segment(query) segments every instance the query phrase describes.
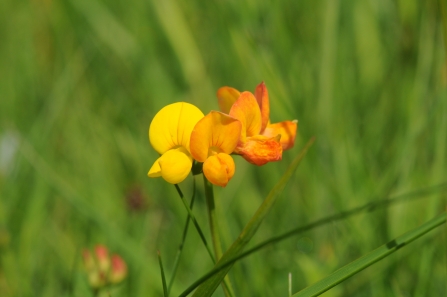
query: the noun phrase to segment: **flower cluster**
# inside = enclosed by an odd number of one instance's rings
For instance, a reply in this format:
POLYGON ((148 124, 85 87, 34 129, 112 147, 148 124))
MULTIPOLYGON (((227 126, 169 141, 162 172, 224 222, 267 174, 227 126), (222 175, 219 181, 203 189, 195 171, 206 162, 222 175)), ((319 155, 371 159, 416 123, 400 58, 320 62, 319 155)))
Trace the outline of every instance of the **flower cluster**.
POLYGON ((86 270, 88 276, 88 280, 91 287, 97 289, 108 285, 120 283, 127 275, 127 266, 124 260, 118 254, 109 255, 108 249, 103 245, 96 245, 93 250, 93 254, 89 249, 84 249, 82 254, 84 267, 86 270))
POLYGON ((235 165, 231 154, 238 154, 250 163, 260 166, 268 162, 281 160, 283 150, 293 147, 297 128, 297 120, 271 124, 269 118, 269 101, 268 90, 263 82, 256 87, 254 94, 246 91, 242 92, 230 87, 222 87, 217 92, 218 102, 220 111, 212 111, 205 116, 198 108, 191 104, 183 102, 174 103, 164 107, 156 114, 149 127, 149 140, 154 149, 161 155, 155 162, 148 173, 149 177, 163 177, 168 183, 177 184, 184 180, 191 170, 194 160, 203 163, 203 172, 206 178, 212 183, 219 186, 226 186, 235 173, 235 165))

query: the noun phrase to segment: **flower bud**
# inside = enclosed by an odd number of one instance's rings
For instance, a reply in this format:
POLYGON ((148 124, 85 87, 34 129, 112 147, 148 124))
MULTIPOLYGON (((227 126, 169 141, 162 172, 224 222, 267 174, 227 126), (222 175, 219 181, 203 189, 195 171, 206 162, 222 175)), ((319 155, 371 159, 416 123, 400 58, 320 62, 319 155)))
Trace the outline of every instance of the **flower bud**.
POLYGON ((127 266, 124 260, 118 255, 114 254, 111 258, 111 264, 112 262, 109 278, 110 283, 115 284, 121 282, 127 275, 127 266))

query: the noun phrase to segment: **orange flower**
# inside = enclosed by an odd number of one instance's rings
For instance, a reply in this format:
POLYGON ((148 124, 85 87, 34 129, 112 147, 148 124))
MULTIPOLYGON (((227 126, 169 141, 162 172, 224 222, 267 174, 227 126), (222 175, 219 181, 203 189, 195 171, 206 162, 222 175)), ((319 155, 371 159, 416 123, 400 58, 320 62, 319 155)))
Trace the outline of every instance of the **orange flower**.
POLYGON ((282 156, 282 150, 286 150, 293 147, 297 128, 297 121, 285 121, 278 123, 271 124, 269 118, 269 101, 268 90, 263 82, 256 87, 254 96, 251 92, 242 92, 230 87, 222 87, 217 92, 219 106, 222 112, 227 113, 241 122, 242 128, 240 139, 236 147, 234 152, 243 156, 249 162, 256 165, 263 165, 268 162, 281 160, 282 156))
POLYGON ((234 174, 235 170, 235 164, 230 154, 234 151, 239 139, 241 131, 241 124, 238 120, 223 113, 215 111, 211 111, 210 113, 197 122, 191 134, 190 143, 190 151, 193 158, 199 162, 203 162, 203 173, 208 180, 215 185, 225 187, 234 174))

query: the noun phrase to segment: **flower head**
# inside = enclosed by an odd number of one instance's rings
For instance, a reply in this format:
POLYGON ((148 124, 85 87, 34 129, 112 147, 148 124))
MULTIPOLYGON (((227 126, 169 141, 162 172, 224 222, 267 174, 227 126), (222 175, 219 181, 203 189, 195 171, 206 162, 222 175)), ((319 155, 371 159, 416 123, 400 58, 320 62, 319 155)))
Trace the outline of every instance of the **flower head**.
POLYGON ((127 265, 125 261, 119 255, 115 254, 114 253, 111 257, 111 269, 110 273, 109 278, 110 283, 115 284, 120 283, 126 277, 128 272, 127 269, 127 265))
POLYGON ((203 162, 203 172, 206 178, 213 184, 221 186, 225 186, 233 176, 235 171, 234 161, 230 155, 234 150, 238 142, 241 131, 241 124, 238 120, 223 113, 215 111, 212 111, 199 121, 195 126, 191 134, 191 154, 196 161, 203 162))
POLYGON ((190 172, 192 165, 192 158, 190 152, 190 138, 192 130, 196 124, 204 115, 198 108, 191 104, 183 102, 178 102, 166 106, 157 113, 151 123, 149 129, 149 140, 154 149, 161 155, 155 162, 148 173, 148 177, 163 177, 168 183, 177 184, 184 180, 190 172))
POLYGON ((106 246, 102 245, 96 245, 92 252, 88 249, 83 249, 83 259, 84 267, 88 275, 89 284, 93 288, 99 288, 111 284, 116 284, 122 281, 127 275, 127 264, 119 255, 115 254, 110 257, 106 246))
POLYGON ((287 121, 271 124, 269 118, 269 101, 268 90, 263 82, 256 87, 254 95, 249 92, 240 92, 233 88, 227 87, 220 88, 217 93, 218 101, 221 111, 227 113, 241 122, 242 126, 242 130, 240 138, 234 152, 243 156, 247 161, 256 165, 262 165, 268 162, 273 161, 281 160, 282 156, 282 151, 293 147, 297 126, 297 121, 287 121))

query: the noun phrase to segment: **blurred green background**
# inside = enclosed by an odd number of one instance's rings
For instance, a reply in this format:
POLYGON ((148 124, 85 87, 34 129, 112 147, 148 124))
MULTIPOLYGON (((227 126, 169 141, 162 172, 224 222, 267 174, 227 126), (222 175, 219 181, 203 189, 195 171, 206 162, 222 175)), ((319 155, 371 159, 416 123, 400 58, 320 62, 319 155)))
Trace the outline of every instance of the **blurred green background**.
MULTIPOLYGON (((394 0, 322 0, 280 1, 256 0, 201 1, 36 0, 30 1, 0 1, 0 296, 91 296, 81 263, 81 249, 101 242, 127 260, 130 274, 124 283, 111 292, 111 296, 162 296, 162 289, 156 251, 160 249, 169 279, 186 215, 174 187, 159 179, 150 179, 145 175, 157 156, 149 144, 147 132, 152 117, 164 105, 179 101, 192 102, 205 113, 217 108, 216 89, 225 85, 252 92, 257 84, 264 80, 270 93, 272 122, 297 119, 300 125, 295 147, 284 153, 283 161, 256 168, 236 156, 236 175, 226 188, 216 190, 224 247, 228 247, 307 140, 315 134, 316 142, 255 237, 254 243, 329 215, 381 198, 447 181, 447 69, 438 1, 394 0)), ((410 202, 363 214, 307 232, 267 248, 241 261, 229 272, 238 296, 287 296, 288 272, 292 273, 294 293, 443 211, 446 194, 437 192, 423 200, 410 202)), ((446 240, 443 226, 322 295, 327 296, 442 296, 446 291, 446 240)), ((171 296, 176 296, 213 266, 194 229, 190 230, 171 296)), ((199 177, 195 214, 209 237, 201 180, 199 177)), ((192 192, 192 176, 180 185, 188 199, 192 192)), ((223 296, 220 287, 214 296, 223 296)))

